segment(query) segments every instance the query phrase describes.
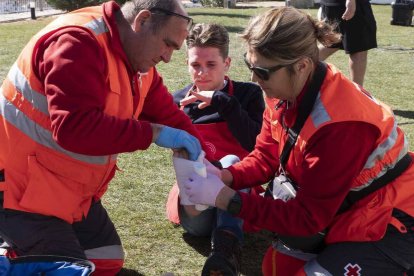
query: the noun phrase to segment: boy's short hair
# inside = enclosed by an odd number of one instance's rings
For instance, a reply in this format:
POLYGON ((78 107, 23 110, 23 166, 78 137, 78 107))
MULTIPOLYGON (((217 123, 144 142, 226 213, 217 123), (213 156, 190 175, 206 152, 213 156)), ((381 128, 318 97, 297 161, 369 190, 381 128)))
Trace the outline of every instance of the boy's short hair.
POLYGON ((193 26, 188 35, 186 41, 187 49, 190 49, 194 47, 213 47, 219 49, 220 54, 224 59, 228 57, 229 49, 229 37, 228 32, 225 27, 218 24, 198 23, 193 26))

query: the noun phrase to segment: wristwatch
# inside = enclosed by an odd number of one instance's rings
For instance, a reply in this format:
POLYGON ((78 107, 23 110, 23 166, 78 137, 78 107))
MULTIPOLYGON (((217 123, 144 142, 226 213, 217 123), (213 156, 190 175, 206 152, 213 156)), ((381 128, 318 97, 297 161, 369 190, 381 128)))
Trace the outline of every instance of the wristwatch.
POLYGON ((242 199, 239 193, 237 191, 232 198, 230 200, 227 206, 227 212, 234 216, 240 213, 242 205, 242 199))

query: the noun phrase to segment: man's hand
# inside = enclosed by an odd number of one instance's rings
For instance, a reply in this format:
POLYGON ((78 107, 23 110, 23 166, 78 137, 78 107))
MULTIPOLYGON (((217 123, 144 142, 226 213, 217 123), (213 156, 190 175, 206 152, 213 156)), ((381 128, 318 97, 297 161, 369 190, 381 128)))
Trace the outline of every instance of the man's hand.
POLYGON ((195 173, 193 173, 190 178, 184 184, 185 192, 189 198, 190 201, 196 204, 200 204, 212 206, 216 206, 216 200, 219 193, 226 185, 220 180, 220 178, 213 174, 208 174, 206 178, 202 177, 195 173))
POLYGON ((155 144, 161 147, 169 148, 174 149, 184 149, 188 152, 190 160, 195 161, 201 153, 201 147, 200 143, 198 139, 183 130, 173 128, 166 126, 159 126, 158 124, 159 130, 153 132, 157 135, 154 139, 155 144))
POLYGON ((346 0, 346 9, 343 15, 342 14, 342 19, 347 21, 353 18, 355 14, 356 8, 356 0, 346 0))
POLYGON ((215 91, 202 91, 198 92, 196 91, 192 91, 190 96, 186 97, 180 101, 180 105, 183 106, 185 106, 198 100, 203 101, 198 106, 199 109, 202 109, 210 105, 211 103, 212 98, 215 91))

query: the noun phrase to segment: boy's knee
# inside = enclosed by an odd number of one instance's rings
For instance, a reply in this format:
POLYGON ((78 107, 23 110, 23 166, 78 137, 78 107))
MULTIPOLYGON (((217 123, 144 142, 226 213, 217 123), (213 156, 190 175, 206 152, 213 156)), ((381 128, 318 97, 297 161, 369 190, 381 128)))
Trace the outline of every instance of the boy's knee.
POLYGON ((210 222, 209 224, 205 223, 192 222, 188 220, 181 220, 181 225, 186 232, 194 236, 204 237, 205 236, 210 236, 212 232, 213 228, 212 227, 212 223, 210 222))
POLYGON ((215 224, 215 217, 216 217, 214 209, 207 209, 199 214, 198 216, 190 216, 184 213, 186 212, 182 210, 179 211, 180 217, 180 222, 182 227, 190 234, 194 236, 210 236, 213 229, 213 225, 215 224))

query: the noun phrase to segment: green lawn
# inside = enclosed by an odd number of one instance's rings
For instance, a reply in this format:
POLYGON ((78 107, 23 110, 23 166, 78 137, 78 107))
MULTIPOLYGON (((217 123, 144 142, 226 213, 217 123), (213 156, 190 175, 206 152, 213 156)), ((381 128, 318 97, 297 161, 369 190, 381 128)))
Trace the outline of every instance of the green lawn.
MULTIPOLYGON (((176 228, 166 221, 164 211, 165 199, 174 180, 170 151, 154 147, 146 151, 121 155, 119 165, 120 169, 103 200, 116 226, 123 241, 126 253, 126 264, 122 275, 160 275, 171 272, 177 275, 199 275, 206 256, 209 251, 209 239, 195 239, 185 235, 181 228, 176 228)), ((414 138, 414 80, 414 27, 390 26, 391 6, 373 6, 378 26, 378 49, 370 50, 368 68, 366 76, 365 87, 379 99, 389 104, 395 111, 399 123, 406 132, 412 149, 414 138)), ((260 13, 266 9, 248 8, 244 9, 189 9, 190 15, 198 22, 216 22, 225 25, 231 33, 231 45, 232 67, 229 77, 240 80, 249 80, 249 73, 242 62, 243 46, 236 34, 241 32, 251 16, 260 13)), ((31 36, 52 19, 29 21, 0 24, 0 80, 4 78, 21 49, 31 36)), ((243 255, 243 267, 242 271, 244 275, 260 275, 261 259, 269 243, 269 233, 263 232, 253 235, 247 235, 243 255)), ((180 88, 189 82, 184 51, 182 50, 174 54, 172 61, 168 64, 162 64, 158 68, 171 91, 180 88)), ((337 53, 328 60, 347 73, 347 57, 342 53, 337 53)), ((315 15, 317 10, 313 9, 309 13, 315 15)))

